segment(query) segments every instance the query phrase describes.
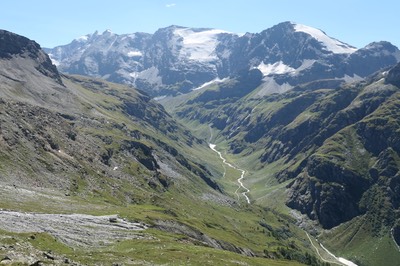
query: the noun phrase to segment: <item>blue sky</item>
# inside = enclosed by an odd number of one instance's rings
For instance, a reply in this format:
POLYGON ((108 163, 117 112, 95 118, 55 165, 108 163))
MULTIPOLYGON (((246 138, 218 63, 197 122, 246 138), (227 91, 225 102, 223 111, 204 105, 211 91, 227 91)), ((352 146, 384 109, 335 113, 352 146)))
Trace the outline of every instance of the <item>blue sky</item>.
POLYGON ((253 32, 258 32, 284 21, 291 21, 321 29, 331 36, 360 48, 373 41, 388 40, 400 48, 400 36, 398 14, 400 7, 400 1, 396 0, 328 0, 324 1, 310 0, 186 0, 118 0, 109 1, 97 0, 5 0, 1 2, 0 19, 0 28, 20 34, 36 41, 43 47, 52 47, 70 42, 75 38, 96 31, 101 32, 108 29, 118 34, 140 32, 154 33, 158 28, 176 25, 195 27, 216 28, 238 33, 253 32))

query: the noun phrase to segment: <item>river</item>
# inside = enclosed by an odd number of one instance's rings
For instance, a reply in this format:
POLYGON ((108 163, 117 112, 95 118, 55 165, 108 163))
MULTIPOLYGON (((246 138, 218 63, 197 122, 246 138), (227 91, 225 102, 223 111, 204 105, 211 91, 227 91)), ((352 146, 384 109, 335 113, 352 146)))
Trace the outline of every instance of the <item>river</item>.
MULTIPOLYGON (((248 204, 250 204, 250 200, 247 194, 251 191, 246 187, 244 186, 243 181, 246 171, 237 167, 230 163, 228 163, 226 159, 222 156, 221 152, 216 149, 216 145, 211 143, 209 143, 209 145, 210 149, 217 153, 222 161, 224 166, 226 166, 225 165, 237 171, 241 172, 241 174, 240 178, 237 179, 238 185, 238 187, 234 194, 238 195, 238 199, 239 199, 239 195, 238 191, 243 188, 244 192, 240 193, 245 199, 246 200, 248 204)), ((226 168, 224 167, 224 172, 223 177, 225 177, 226 173, 226 168)))

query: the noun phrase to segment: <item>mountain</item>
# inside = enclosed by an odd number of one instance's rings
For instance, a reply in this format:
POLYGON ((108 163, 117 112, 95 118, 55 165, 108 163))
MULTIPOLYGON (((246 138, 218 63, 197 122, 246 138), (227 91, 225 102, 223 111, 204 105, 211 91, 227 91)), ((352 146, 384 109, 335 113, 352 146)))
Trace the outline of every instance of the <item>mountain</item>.
MULTIPOLYGON (((398 178, 400 167, 398 138, 400 116, 399 111, 400 96, 399 77, 400 63, 361 81, 327 89, 322 82, 315 81, 312 88, 308 83, 283 93, 256 97, 258 84, 252 84, 239 78, 231 79, 210 85, 201 90, 177 97, 162 100, 163 104, 183 122, 193 124, 198 132, 206 132, 210 126, 217 131, 218 140, 236 160, 237 166, 248 171, 248 178, 243 182, 250 191, 249 196, 261 206, 277 205, 281 209, 283 204, 305 215, 316 222, 311 227, 295 214, 301 226, 318 231, 326 246, 347 256, 361 265, 395 265, 398 256, 379 256, 389 251, 398 254, 393 237, 398 240, 399 215, 398 178), (369 248, 359 249, 361 244, 369 248)), ((258 77, 251 80, 260 80, 259 72, 258 77)))
MULTIPOLYGON (((1 145, 2 208, 24 211, 67 213, 77 210, 84 214, 108 215, 117 213, 128 222, 138 221, 148 227, 140 236, 147 240, 126 240, 95 251, 95 259, 88 262, 88 253, 81 251, 77 260, 84 264, 93 264, 97 261, 158 264, 205 263, 235 264, 244 261, 250 265, 298 263, 321 265, 318 259, 336 264, 341 258, 334 257, 322 246, 315 245, 314 237, 330 250, 360 265, 396 265, 400 258, 398 251, 400 224, 398 191, 399 155, 399 49, 387 42, 376 42, 359 49, 328 36, 323 31, 286 21, 260 33, 239 35, 212 29, 197 29, 175 26, 162 29, 153 34, 138 33, 120 36, 109 31, 86 35, 67 45, 46 50, 63 72, 96 76, 90 77, 59 73, 36 43, 4 31, 18 46, 9 48, 1 62, 1 100, 4 106, 0 111, 2 140, 1 145), (43 199, 51 197, 54 201, 48 209, 43 199), (102 80, 98 77, 129 84, 125 86, 102 80), (158 103, 150 98, 162 95, 158 103), (166 257, 158 256, 161 248, 166 257)), ((17 235, 23 245, 31 238, 36 251, 50 246, 33 236, 17 235)), ((53 233, 56 240, 61 241, 58 253, 68 257, 68 248, 77 247, 53 233)))
POLYGON ((100 77, 115 82, 134 85, 153 96, 172 95, 186 93, 207 83, 234 76, 238 73, 256 68, 264 74, 263 85, 258 93, 260 96, 276 92, 283 92, 302 84, 317 80, 325 80, 326 86, 333 87, 345 81, 359 80, 379 70, 392 65, 400 61, 400 52, 396 47, 387 42, 372 43, 363 48, 359 49, 328 36, 323 31, 307 26, 290 22, 284 22, 258 33, 249 33, 239 35, 214 29, 191 28, 175 26, 160 29, 153 34, 136 33, 119 35, 106 31, 101 34, 97 32, 78 38, 69 44, 46 50, 62 72, 100 77))
MULTIPOLYGON (((11 184, 25 185, 35 182, 40 186, 66 190, 69 194, 75 179, 80 180, 89 188, 98 189, 102 178, 116 178, 132 182, 132 192, 135 186, 143 186, 142 182, 151 188, 156 190, 166 188, 172 180, 174 171, 195 172, 195 178, 202 177, 202 181, 219 191, 218 186, 212 181, 204 166, 187 160, 180 152, 181 148, 176 149, 174 145, 194 146, 200 145, 202 141, 192 136, 189 131, 181 126, 167 114, 162 106, 151 100, 149 96, 132 88, 83 77, 60 75, 48 56, 41 50, 39 45, 28 39, 6 31, 1 31, 2 49, 0 63, 1 68, 0 72, 2 108, 2 155, 1 170, 11 184), (130 166, 142 172, 138 180, 134 181, 129 176, 130 166), (119 164, 125 165, 124 170, 119 170, 119 164), (179 135, 179 145, 175 142, 179 135), (135 163, 128 163, 133 159, 135 163)), ((119 191, 121 197, 125 193, 133 193, 119 191)))
POLYGON ((136 33, 119 35, 106 31, 101 34, 95 33, 84 36, 75 40, 70 44, 49 49, 45 49, 62 72, 100 77, 116 82, 130 84, 135 86, 152 94, 173 93, 180 91, 187 91, 215 78, 217 74, 218 55, 214 51, 220 40, 237 36, 220 30, 208 29, 195 29, 176 26, 172 26, 158 30, 153 34, 136 33))
MULTIPOLYGON (((305 233, 294 224, 292 217, 233 198, 231 192, 224 184, 224 172, 219 155, 210 149, 207 142, 194 136, 189 130, 169 115, 161 105, 154 101, 145 93, 128 86, 108 82, 97 78, 60 74, 49 58, 34 41, 7 31, 0 31, 0 230, 0 263, 29 265, 50 264, 92 265, 147 264, 193 264, 234 265, 241 263, 252 265, 322 265, 305 233)), ((241 175, 233 170, 228 176, 241 175)))

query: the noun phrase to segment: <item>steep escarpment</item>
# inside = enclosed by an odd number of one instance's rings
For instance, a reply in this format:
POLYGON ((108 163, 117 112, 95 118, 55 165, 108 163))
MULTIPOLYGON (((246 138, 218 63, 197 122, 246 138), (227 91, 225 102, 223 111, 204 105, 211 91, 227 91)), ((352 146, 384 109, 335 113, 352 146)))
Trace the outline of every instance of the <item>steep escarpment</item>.
MULTIPOLYGON (((399 155, 400 150, 398 133, 400 129, 399 124, 399 92, 397 86, 389 89, 394 92, 372 112, 353 124, 343 129, 325 141, 319 149, 309 157, 304 170, 299 177, 291 186, 291 192, 288 205, 298 209, 312 217, 319 220, 324 227, 330 228, 361 214, 366 214, 372 217, 370 219, 375 231, 379 231, 382 226, 391 226, 397 218, 398 198, 395 193, 398 189, 399 155)), ((369 106, 374 106, 376 99, 363 95, 363 101, 369 102, 369 106)), ((370 89, 382 95, 385 86, 382 82, 380 86, 370 89)), ((358 111, 365 108, 357 108, 358 111)))

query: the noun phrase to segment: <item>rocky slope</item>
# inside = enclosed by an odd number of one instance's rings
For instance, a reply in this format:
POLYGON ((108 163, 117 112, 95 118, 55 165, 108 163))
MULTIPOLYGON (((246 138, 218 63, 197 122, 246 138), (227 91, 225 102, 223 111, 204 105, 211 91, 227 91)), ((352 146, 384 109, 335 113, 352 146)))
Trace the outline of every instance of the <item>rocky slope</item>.
MULTIPOLYGON (((250 190, 250 199, 270 207, 269 197, 282 198, 281 192, 286 194, 285 204, 299 211, 318 223, 324 229, 332 229, 327 241, 340 239, 337 243, 348 246, 362 263, 371 265, 371 257, 358 248, 361 243, 378 243, 378 239, 389 239, 386 247, 381 241, 378 248, 386 251, 394 249, 392 238, 398 241, 399 215, 398 180, 399 164, 398 129, 399 77, 399 49, 387 42, 372 43, 363 48, 358 49, 330 37, 321 31, 307 26, 286 22, 256 34, 247 33, 241 36, 208 29, 192 29, 174 26, 159 30, 153 35, 147 35, 137 60, 136 69, 128 69, 131 63, 125 65, 130 76, 135 78, 118 81, 137 85, 155 96, 166 95, 180 95, 162 100, 163 104, 183 122, 198 126, 203 137, 209 134, 209 125, 218 131, 217 138, 233 155, 250 174, 244 182, 250 190), (279 187, 272 192, 271 184, 279 187), (285 184, 286 193, 279 184, 285 184)), ((49 51, 64 71, 70 71, 69 55, 63 59, 63 51, 72 47, 67 45, 49 51)), ((84 41, 88 54, 78 56, 81 63, 95 53, 88 48, 98 42, 91 42, 89 37, 84 41)), ((127 36, 113 35, 116 42, 108 42, 111 47, 127 36)), ((384 253, 373 254, 382 261, 386 261, 384 253)), ((101 45, 102 57, 110 53, 101 45)), ((97 38, 108 40, 108 32, 97 38)), ((390 259, 394 262, 398 257, 395 253, 390 259)), ((102 61, 89 59, 100 66, 102 61)), ((138 57, 139 49, 130 53, 138 57)), ((121 67, 116 66, 112 71, 117 73, 121 67)), ((99 73, 82 73, 92 75, 99 73)), ((106 78, 107 74, 99 74, 106 78)))
POLYGON ((330 228, 361 214, 370 215, 371 224, 375 232, 379 232, 382 226, 393 226, 397 218, 398 200, 397 193, 398 187, 397 180, 399 159, 398 135, 399 127, 398 123, 399 119, 398 105, 399 99, 399 89, 397 85, 398 66, 392 69, 381 79, 376 79, 362 86, 356 97, 330 121, 329 125, 318 134, 336 132, 324 140, 322 144, 307 160, 304 164, 304 169, 297 180, 291 185, 291 193, 288 205, 297 208, 320 221, 323 226, 330 228))
MULTIPOLYGON (((209 124, 220 131, 231 152, 237 154, 240 162, 251 172, 246 185, 251 191, 250 195, 256 201, 268 196, 270 192, 269 187, 274 181, 288 182, 286 205, 303 213, 326 229, 356 223, 362 218, 363 241, 368 242, 366 236, 377 238, 390 235, 391 227, 398 237, 399 211, 398 185, 397 181, 399 172, 399 126, 400 116, 398 108, 400 100, 399 73, 399 64, 384 71, 371 76, 365 80, 332 89, 326 88, 317 81, 312 84, 304 84, 285 93, 254 97, 257 92, 252 90, 239 98, 229 94, 219 95, 232 80, 215 85, 181 98, 172 110, 184 121, 197 121, 203 124, 209 124)), ((355 227, 351 234, 356 235, 360 227, 355 227)), ((330 234, 328 239, 336 239, 337 235, 330 234)), ((350 238, 345 243, 349 244, 354 239, 350 238)))
POLYGON ((4 223, 0 228, 0 262, 16 264, 67 263, 76 265, 115 264, 172 264, 203 263, 231 265, 243 262, 253 265, 298 265, 302 263, 318 263, 302 233, 289 218, 256 206, 245 205, 229 197, 218 182, 222 172, 219 158, 208 147, 206 142, 193 136, 186 128, 177 122, 157 103, 144 93, 129 87, 93 78, 78 76, 60 75, 47 56, 35 42, 9 32, 0 31, 0 40, 12 40, 5 43, 0 64, 0 206, 4 223), (128 237, 121 234, 125 226, 137 225, 145 223, 142 233, 128 237), (90 229, 102 226, 101 236, 90 229), (79 248, 89 242, 90 248, 79 248))
MULTIPOLYGON (((181 119, 197 120, 202 123, 210 123, 221 131, 228 141, 232 152, 246 156, 256 153, 261 155, 257 158, 259 168, 268 168, 269 164, 279 162, 286 166, 275 173, 275 177, 282 182, 289 179, 295 179, 290 186, 289 206, 308 214, 310 218, 318 220, 326 229, 336 226, 366 212, 370 208, 364 205, 367 191, 378 183, 383 182, 380 178, 383 174, 393 180, 382 183, 383 187, 393 184, 397 172, 396 168, 398 148, 396 135, 399 117, 397 111, 399 89, 398 84, 398 65, 389 71, 372 76, 368 80, 334 89, 315 89, 299 88, 283 94, 266 96, 262 98, 253 98, 251 94, 246 97, 216 97, 217 93, 224 89, 224 84, 193 96, 187 101, 175 110, 181 119), (205 101, 206 95, 212 95, 205 101)), ((396 192, 390 193, 391 201, 397 202, 396 192)))
MULTIPOLYGON (((136 160, 139 168, 145 170, 142 176, 151 187, 165 187, 168 183, 158 160, 172 160, 175 166, 169 166, 173 169, 182 167, 187 170, 203 173, 202 167, 183 158, 178 162, 175 158, 181 156, 178 151, 167 143, 174 140, 181 134, 181 141, 187 145, 198 142, 188 131, 179 126, 159 105, 150 100, 148 96, 129 88, 80 77, 61 77, 46 54, 41 51, 39 45, 24 38, 8 32, 2 32, 5 37, 10 39, 9 46, 22 48, 16 51, 4 50, 4 57, 1 61, 0 77, 2 84, 0 108, 1 110, 2 170, 9 182, 53 186, 71 191, 80 181, 92 189, 99 186, 97 178, 116 177, 131 179, 128 174, 129 168, 118 168, 120 164, 124 164, 130 159, 136 160), (36 178, 32 179, 32 172, 36 178)), ((202 175, 207 182, 212 183, 204 172, 202 175)), ((135 181, 137 187, 141 186, 140 182, 135 181)))
POLYGON ((132 84, 154 96, 186 93, 201 86, 206 83, 220 80, 229 77, 235 77, 238 73, 256 68, 262 72, 264 86, 258 95, 264 95, 276 92, 284 92, 298 85, 316 80, 337 80, 330 87, 337 86, 338 82, 361 79, 381 69, 394 64, 400 60, 400 52, 396 47, 387 42, 372 43, 363 48, 358 49, 328 36, 322 31, 308 26, 288 22, 284 22, 258 33, 247 33, 241 36, 215 29, 200 29, 175 26, 160 29, 153 34, 136 33, 119 35, 106 31, 101 34, 97 32, 81 37, 69 44, 46 50, 62 72, 100 77, 115 82, 132 84))

